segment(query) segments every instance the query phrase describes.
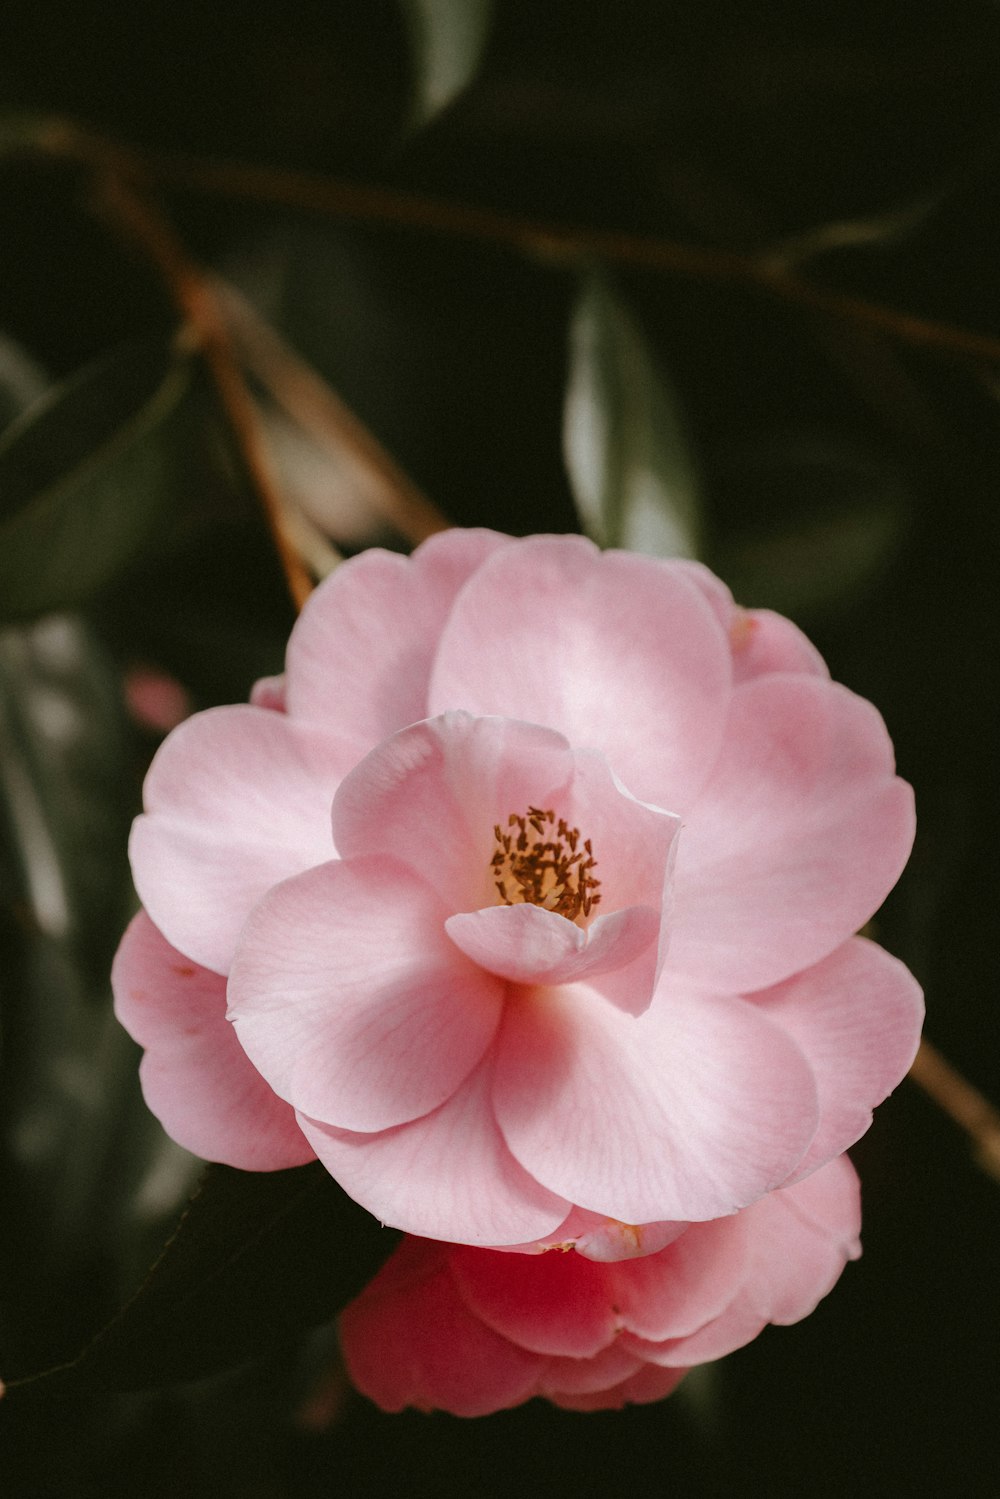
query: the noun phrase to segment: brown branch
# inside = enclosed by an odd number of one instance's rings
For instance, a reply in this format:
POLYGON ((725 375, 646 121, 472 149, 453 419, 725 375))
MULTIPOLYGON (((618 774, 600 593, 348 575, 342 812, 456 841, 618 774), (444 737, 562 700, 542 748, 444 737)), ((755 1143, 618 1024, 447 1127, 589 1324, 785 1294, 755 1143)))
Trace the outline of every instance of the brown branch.
POLYGON ((401 468, 368 429, 313 368, 295 352, 236 289, 219 280, 215 290, 240 359, 281 408, 305 432, 339 458, 347 460, 364 479, 364 499, 404 537, 414 545, 451 524, 401 468))
POLYGON ((971 1138, 978 1162, 995 1180, 1000 1181, 1000 1112, 970 1083, 925 1039, 921 1044, 908 1076, 971 1138))
POLYGON ((271 203, 346 219, 372 222, 498 244, 537 258, 575 263, 591 257, 622 266, 726 284, 741 284, 788 303, 875 330, 902 343, 989 363, 1000 363, 1000 339, 817 286, 773 258, 689 245, 655 237, 552 223, 394 189, 366 186, 303 172, 170 156, 155 156, 147 164, 158 180, 171 187, 271 203))
POLYGON ((75 159, 92 169, 99 208, 156 269, 186 325, 190 328, 216 387, 248 479, 259 500, 279 558, 293 603, 299 610, 312 589, 312 579, 287 534, 281 490, 272 465, 253 398, 245 382, 209 277, 196 265, 168 220, 144 191, 145 184, 135 158, 102 139, 67 124, 56 123, 43 128, 36 144, 53 154, 75 159))

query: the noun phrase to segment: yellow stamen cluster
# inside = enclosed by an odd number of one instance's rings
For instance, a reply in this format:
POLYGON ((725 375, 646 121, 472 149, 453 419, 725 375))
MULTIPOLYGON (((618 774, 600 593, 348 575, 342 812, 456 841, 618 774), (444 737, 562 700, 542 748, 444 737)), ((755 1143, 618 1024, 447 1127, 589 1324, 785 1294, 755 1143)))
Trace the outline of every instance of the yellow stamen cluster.
POLYGON ((530 903, 554 912, 572 921, 588 917, 601 899, 599 891, 600 881, 592 873, 596 865, 590 839, 582 840, 579 829, 570 826, 552 810, 530 806, 524 815, 510 813, 506 830, 498 823, 494 828, 496 848, 491 860, 491 869, 500 901, 507 905, 530 903))

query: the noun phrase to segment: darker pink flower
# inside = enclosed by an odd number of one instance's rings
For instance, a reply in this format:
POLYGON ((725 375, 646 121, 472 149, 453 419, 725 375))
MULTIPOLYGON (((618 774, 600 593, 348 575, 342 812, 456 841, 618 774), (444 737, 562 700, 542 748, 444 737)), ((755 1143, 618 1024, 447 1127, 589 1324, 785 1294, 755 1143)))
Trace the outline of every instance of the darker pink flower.
POLYGON ((605 1255, 635 1253, 633 1225, 645 1225, 643 1251, 667 1242, 679 1225, 729 1215, 824 1165, 857 1139, 915 1054, 921 1013, 918 989, 899 963, 855 933, 899 875, 912 839, 912 795, 894 773, 890 741, 875 709, 829 679, 818 655, 788 620, 737 610, 723 585, 697 565, 599 551, 580 537, 511 538, 461 530, 434 537, 408 558, 372 551, 342 566, 311 598, 291 637, 285 676, 259 685, 253 705, 208 711, 177 727, 154 758, 130 852, 144 910, 123 940, 114 975, 119 1016, 146 1049, 142 1076, 149 1103, 181 1144, 236 1166, 269 1170, 318 1156, 349 1193, 383 1221, 429 1238, 486 1246, 601 1241, 605 1255))
POLYGON ((806 1316, 835 1283, 847 1261, 860 1254, 858 1180, 846 1157, 833 1161, 797 1185, 773 1193, 732 1217, 689 1227, 662 1250, 644 1258, 599 1264, 576 1253, 512 1254, 407 1238, 366 1289, 341 1314, 341 1342, 349 1373, 356 1386, 385 1410, 396 1411, 408 1406, 472 1417, 515 1406, 536 1395, 579 1411, 653 1401, 669 1393, 691 1365, 718 1358, 752 1340, 767 1323, 790 1324, 806 1316))

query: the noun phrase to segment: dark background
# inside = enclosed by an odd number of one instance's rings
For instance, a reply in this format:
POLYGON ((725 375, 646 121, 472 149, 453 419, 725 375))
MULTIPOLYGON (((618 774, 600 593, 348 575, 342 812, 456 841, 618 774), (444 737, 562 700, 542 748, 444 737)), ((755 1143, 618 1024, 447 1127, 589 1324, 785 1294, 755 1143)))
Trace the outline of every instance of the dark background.
MULTIPOLYGON (((197 188, 177 158, 239 162, 396 188, 548 222, 785 259, 808 283, 1000 340, 996 246, 1000 157, 1000 5, 776 4, 499 0, 487 52, 469 90, 419 131, 410 128, 411 60, 400 9, 388 0, 57 5, 9 0, 0 17, 0 115, 21 122, 0 140, 0 329, 47 380, 63 381, 98 357, 158 348, 176 320, 156 273, 96 215, 89 171, 16 146, 25 115, 69 116, 151 160, 155 194, 193 255, 243 286, 453 521, 524 531, 577 526, 560 447, 574 263, 460 235, 278 205, 261 193, 197 188)), ((0 1409, 0 1479, 5 1497, 281 1499, 333 1496, 1000 1494, 997 1346, 1000 1186, 977 1167, 964 1136, 910 1083, 903 1084, 854 1153, 865 1188, 864 1256, 805 1324, 768 1331, 689 1395, 623 1414, 571 1416, 540 1404, 468 1424, 442 1416, 384 1416, 353 1395, 324 1435, 293 1419, 324 1353, 321 1338, 207 1381, 128 1396, 12 1394, 0 1409)), ((696 262, 688 274, 615 265, 615 282, 677 390, 699 469, 705 554, 747 602, 787 608, 821 645, 835 675, 880 705, 917 794, 920 831, 912 864, 877 922, 877 936, 911 965, 928 990, 928 1036, 986 1095, 1000 1099, 1000 1008, 996 1002, 999 360, 807 307, 696 262)), ((3 877, 4 1017, 0 1112, 7 1138, 0 1226, 0 1326, 18 1362, 78 1346, 135 1280, 161 1225, 152 1211, 138 1228, 127 1206, 159 1145, 135 1095, 133 1051, 103 1026, 107 967, 128 908, 124 838, 154 738, 126 720, 117 683, 137 661, 176 675, 198 706, 241 698, 256 675, 277 668, 292 612, 253 498, 217 453, 193 472, 162 532, 78 610, 83 665, 63 685, 94 729, 80 796, 101 813, 93 827, 53 791, 64 825, 77 827, 86 941, 57 951, 24 930, 17 858, 3 877), (100 1057, 99 1095, 81 1135, 54 1054, 100 1057), (31 1156, 23 1121, 43 1096, 63 1122, 31 1156)), ((45 675, 45 620, 10 625, 28 638, 45 675)))

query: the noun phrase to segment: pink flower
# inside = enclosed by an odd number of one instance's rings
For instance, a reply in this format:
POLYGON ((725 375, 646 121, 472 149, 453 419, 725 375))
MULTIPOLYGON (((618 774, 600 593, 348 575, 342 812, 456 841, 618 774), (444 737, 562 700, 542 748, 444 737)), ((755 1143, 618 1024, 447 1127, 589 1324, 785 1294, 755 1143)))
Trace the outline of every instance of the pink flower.
POLYGON ((472 1417, 515 1406, 538 1394, 574 1410, 613 1408, 656 1400, 672 1391, 689 1366, 719 1357, 752 1340, 767 1323, 790 1324, 807 1315, 836 1282, 846 1262, 860 1254, 858 1183, 851 1164, 842 1156, 796 1185, 773 1193, 734 1216, 689 1227, 667 1247, 645 1258, 598 1264, 574 1252, 521 1255, 407 1238, 366 1289, 341 1314, 341 1342, 349 1374, 356 1386, 385 1410, 396 1411, 408 1406, 472 1417))
POLYGON ((686 1224, 728 1215, 825 1164, 855 1141, 913 1060, 922 1012, 918 989, 902 965, 853 933, 875 910, 904 866, 914 826, 910 789, 894 776, 890 741, 875 709, 829 679, 818 654, 786 619, 737 610, 724 586, 700 566, 599 551, 583 539, 453 531, 430 539, 408 559, 374 550, 342 566, 310 599, 289 641, 286 676, 259 685, 253 705, 209 710, 178 726, 154 757, 130 851, 145 912, 126 933, 113 974, 120 1018, 147 1050, 142 1072, 148 1103, 182 1145, 240 1168, 275 1169, 318 1156, 348 1192, 383 1221, 427 1237, 490 1247, 605 1236, 607 1254, 635 1252, 627 1225, 646 1225, 646 1250, 686 1224))

